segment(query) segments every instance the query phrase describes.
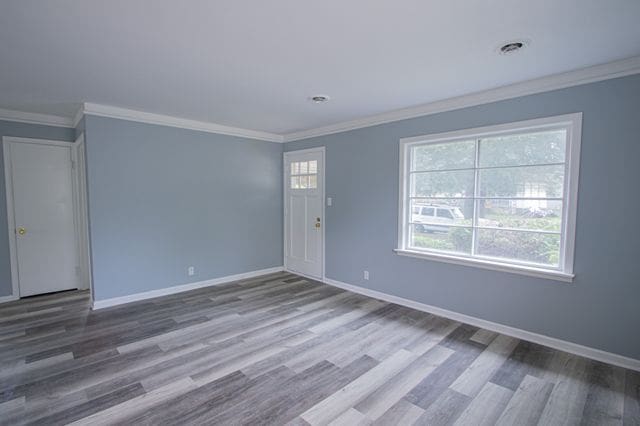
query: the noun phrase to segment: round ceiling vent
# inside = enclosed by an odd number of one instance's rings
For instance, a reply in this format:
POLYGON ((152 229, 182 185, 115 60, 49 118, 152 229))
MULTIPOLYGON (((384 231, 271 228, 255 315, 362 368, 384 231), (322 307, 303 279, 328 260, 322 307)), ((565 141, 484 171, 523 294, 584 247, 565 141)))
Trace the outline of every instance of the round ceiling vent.
POLYGON ((326 95, 315 95, 309 98, 313 103, 322 103, 326 102, 330 100, 330 97, 326 95))
POLYGON ((500 45, 497 49, 498 53, 502 55, 510 55, 520 51, 526 47, 530 44, 530 40, 526 40, 515 40, 504 43, 500 45))

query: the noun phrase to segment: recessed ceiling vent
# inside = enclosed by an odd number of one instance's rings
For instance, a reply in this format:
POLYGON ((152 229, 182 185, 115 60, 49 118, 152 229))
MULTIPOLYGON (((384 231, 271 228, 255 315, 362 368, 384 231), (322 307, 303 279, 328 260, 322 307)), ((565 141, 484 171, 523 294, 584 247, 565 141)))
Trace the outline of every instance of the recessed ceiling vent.
POLYGON ((516 41, 511 41, 503 44, 499 46, 497 50, 498 50, 499 54, 504 55, 510 55, 520 51, 529 45, 529 40, 514 40, 516 41))
POLYGON ((322 103, 326 102, 330 100, 330 97, 325 95, 315 95, 309 98, 314 103, 322 103))

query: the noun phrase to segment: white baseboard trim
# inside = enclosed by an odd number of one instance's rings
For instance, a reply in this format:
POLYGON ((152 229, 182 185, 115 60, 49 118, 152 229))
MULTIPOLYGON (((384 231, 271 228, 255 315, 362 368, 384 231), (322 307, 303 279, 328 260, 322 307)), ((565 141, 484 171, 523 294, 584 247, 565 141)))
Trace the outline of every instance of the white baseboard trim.
POLYGON ((9 296, 4 296, 0 297, 0 303, 5 303, 17 300, 19 299, 19 297, 14 295, 7 295, 9 296))
POLYGON ((324 282, 329 285, 360 294, 411 308, 443 317, 520 339, 546 346, 555 349, 636 371, 640 371, 640 360, 635 359, 597 349, 562 340, 490 321, 414 301, 374 290, 364 288, 328 278, 324 278, 324 282))
POLYGON ((284 270, 283 266, 275 267, 227 276, 218 278, 181 285, 129 295, 102 300, 94 301, 92 305, 92 310, 97 310, 133 302, 148 299, 169 295, 192 290, 212 286, 219 285, 231 282, 279 272, 284 270))

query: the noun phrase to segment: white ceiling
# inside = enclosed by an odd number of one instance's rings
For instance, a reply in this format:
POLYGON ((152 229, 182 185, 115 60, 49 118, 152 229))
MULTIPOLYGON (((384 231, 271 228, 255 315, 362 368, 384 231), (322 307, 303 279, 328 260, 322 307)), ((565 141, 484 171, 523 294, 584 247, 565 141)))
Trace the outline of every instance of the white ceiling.
POLYGON ((640 55, 640 1, 636 0, 348 0, 271 0, 267 1, 227 0, 0 0, 0 108, 72 117, 83 101, 280 134, 315 128, 607 62, 640 55), (496 54, 495 49, 503 42, 520 38, 531 39, 529 48, 509 57, 496 54), (317 93, 331 95, 330 103, 315 105, 306 98, 317 93))

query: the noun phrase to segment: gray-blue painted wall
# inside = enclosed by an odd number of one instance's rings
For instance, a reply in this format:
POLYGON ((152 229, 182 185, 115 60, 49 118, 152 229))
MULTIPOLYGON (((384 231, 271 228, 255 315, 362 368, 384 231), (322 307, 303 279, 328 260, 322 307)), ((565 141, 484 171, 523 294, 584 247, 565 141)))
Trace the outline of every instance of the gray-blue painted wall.
MULTIPOLYGON (((2 149, 0 149, 0 297, 11 295, 12 291, 11 278, 9 246, 9 239, 7 218, 6 195, 4 168, 4 161, 2 149)), ((5 136, 71 141, 74 141, 74 130, 69 128, 56 127, 6 121, 0 120, 0 139, 5 136)))
POLYGON ((503 324, 627 356, 640 360, 640 226, 636 223, 640 209, 640 75, 626 77, 341 133, 285 144, 286 151, 321 146, 326 146, 326 194, 333 198, 333 206, 326 209, 326 275, 330 278, 503 324), (399 138, 463 129, 569 113, 583 112, 582 148, 580 169, 575 260, 575 280, 571 284, 396 255, 393 251, 397 243, 399 138), (363 281, 364 269, 370 270, 370 281, 363 281))
POLYGON ((90 230, 92 256, 94 298, 99 300, 283 265, 282 220, 282 144, 94 116, 84 116, 87 163, 90 230), (196 268, 196 276, 187 276, 188 265, 196 268))

